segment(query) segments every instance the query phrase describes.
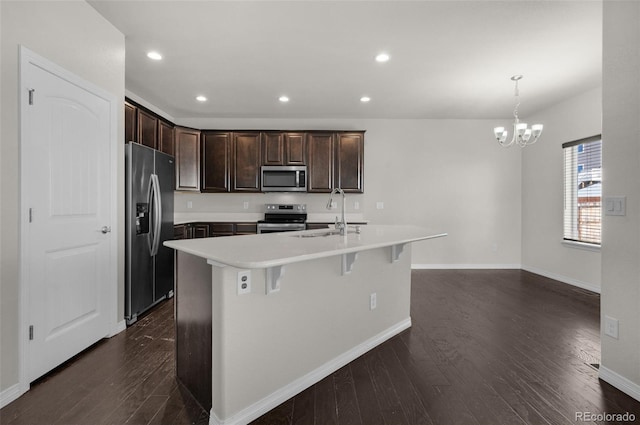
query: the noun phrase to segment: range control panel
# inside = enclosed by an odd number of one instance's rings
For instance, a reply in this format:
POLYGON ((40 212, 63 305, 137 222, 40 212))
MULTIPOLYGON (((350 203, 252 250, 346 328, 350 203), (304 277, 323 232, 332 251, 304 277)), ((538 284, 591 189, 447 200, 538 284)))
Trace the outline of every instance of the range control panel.
POLYGON ((301 214, 306 213, 306 204, 265 204, 265 213, 273 214, 275 213, 292 214, 299 213, 301 214))

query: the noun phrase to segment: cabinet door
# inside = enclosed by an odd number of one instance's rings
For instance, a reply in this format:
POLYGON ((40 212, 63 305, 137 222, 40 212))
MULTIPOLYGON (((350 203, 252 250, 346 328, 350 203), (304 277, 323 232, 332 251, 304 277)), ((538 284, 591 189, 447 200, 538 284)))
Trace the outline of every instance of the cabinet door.
POLYGON ((159 132, 159 143, 158 150, 159 150, 170 155, 175 156, 175 132, 174 127, 170 124, 164 121, 160 120, 158 128, 159 132))
POLYGON ((245 235, 256 234, 257 232, 257 223, 236 223, 235 226, 235 230, 234 234, 237 235, 245 235))
POLYGON ((187 226, 183 224, 181 225, 174 225, 174 240, 179 240, 186 239, 187 237, 187 226))
POLYGON ((142 110, 138 109, 137 121, 138 129, 138 138, 137 142, 157 150, 158 143, 158 119, 154 116, 142 110))
POLYGON ((284 165, 284 141, 283 134, 279 132, 262 132, 263 161, 263 165, 284 165))
POLYGON ((193 238, 206 238, 210 236, 210 229, 208 224, 197 224, 193 226, 193 238))
POLYGON ((235 233, 235 223, 210 223, 211 235, 212 237, 229 236, 233 236, 235 233))
POLYGON ((284 133, 284 159, 286 165, 306 165, 306 140, 305 133, 284 133))
POLYGON ((133 105, 125 101, 124 103, 125 109, 125 143, 132 142, 137 142, 137 125, 136 127, 137 119, 137 108, 133 105))
POLYGON ((336 140, 336 154, 334 183, 335 187, 339 187, 346 192, 363 193, 363 173, 364 141, 364 134, 359 132, 355 133, 337 133, 336 140))
POLYGON ((176 190, 200 191, 200 131, 180 127, 176 127, 175 132, 176 186, 176 190))
POLYGON ((234 159, 232 167, 233 171, 233 191, 252 192, 260 192, 260 184, 261 149, 260 132, 245 132, 241 133, 233 133, 233 157, 234 159))
POLYGON ((307 133, 308 167, 308 185, 307 183, 308 192, 329 192, 333 189, 334 159, 334 137, 333 133, 307 133))
POLYGON ((231 133, 227 132, 204 132, 202 138, 202 192, 230 192, 231 133))

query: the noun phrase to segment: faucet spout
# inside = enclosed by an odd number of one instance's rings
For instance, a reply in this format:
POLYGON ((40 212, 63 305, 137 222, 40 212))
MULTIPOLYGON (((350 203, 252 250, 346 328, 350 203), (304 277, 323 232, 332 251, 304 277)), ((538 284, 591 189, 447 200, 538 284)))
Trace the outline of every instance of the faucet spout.
POLYGON ((341 220, 339 223, 336 216, 335 228, 339 230, 341 235, 346 235, 347 228, 347 224, 345 215, 346 205, 346 195, 344 191, 340 188, 334 188, 330 194, 330 198, 327 205, 327 209, 331 209, 333 202, 333 194, 342 194, 341 216, 341 220))

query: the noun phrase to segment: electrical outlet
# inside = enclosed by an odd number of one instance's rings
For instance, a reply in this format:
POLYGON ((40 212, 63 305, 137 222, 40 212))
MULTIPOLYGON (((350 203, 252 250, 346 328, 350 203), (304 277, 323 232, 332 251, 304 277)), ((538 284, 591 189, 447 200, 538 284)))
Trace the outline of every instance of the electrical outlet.
POLYGON ((238 295, 247 294, 251 292, 251 272, 247 270, 238 272, 237 277, 237 291, 238 295))
POLYGON ((354 204, 354 210, 358 210, 360 209, 360 205, 358 201, 355 201, 354 204))
POLYGON ((245 210, 249 208, 249 202, 245 201, 243 203, 243 209, 245 209, 245 210))
POLYGON ((618 339, 619 333, 619 324, 618 319, 613 318, 605 315, 604 320, 604 324, 605 328, 604 331, 605 335, 607 335, 615 339, 618 339))
POLYGON ((384 202, 380 202, 380 201, 376 203, 376 207, 379 211, 380 210, 384 209, 384 202))
POLYGON ((371 295, 370 293, 370 310, 374 310, 377 306, 377 295, 376 293, 372 293, 371 295))
POLYGON ((187 208, 190 209, 194 206, 193 205, 192 201, 187 201, 187 208))

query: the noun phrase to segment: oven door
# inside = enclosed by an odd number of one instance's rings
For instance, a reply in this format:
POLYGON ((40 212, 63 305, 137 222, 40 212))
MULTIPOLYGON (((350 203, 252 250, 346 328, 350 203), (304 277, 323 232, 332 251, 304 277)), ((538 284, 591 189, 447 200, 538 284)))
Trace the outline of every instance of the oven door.
POLYGON ((306 223, 257 223, 257 233, 261 234, 264 233, 273 233, 280 232, 295 231, 306 230, 306 223))

